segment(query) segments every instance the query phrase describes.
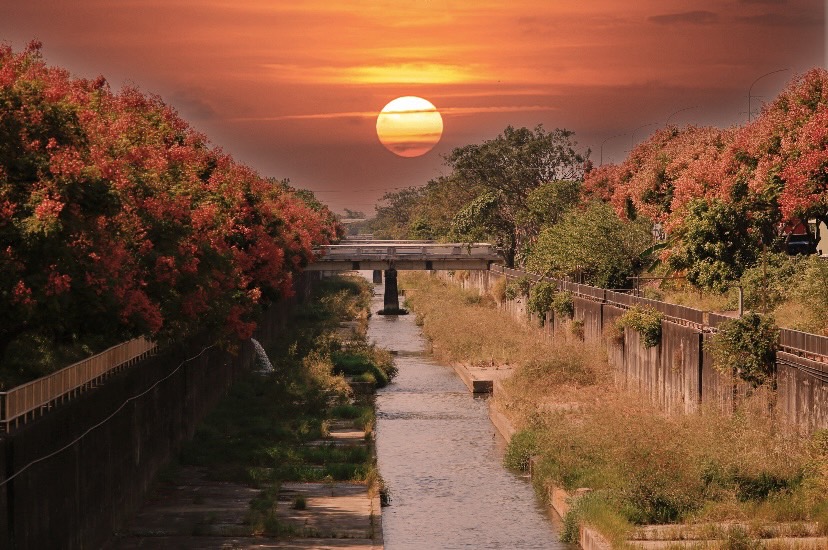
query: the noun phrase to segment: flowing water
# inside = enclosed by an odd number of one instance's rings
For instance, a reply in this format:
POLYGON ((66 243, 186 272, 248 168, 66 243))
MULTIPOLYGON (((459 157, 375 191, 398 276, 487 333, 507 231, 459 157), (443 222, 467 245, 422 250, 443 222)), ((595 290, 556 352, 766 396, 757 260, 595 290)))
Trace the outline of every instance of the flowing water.
MULTIPOLYGON (((537 503, 530 482, 502 467, 505 443, 488 418, 486 399, 473 397, 451 368, 433 361, 427 354, 427 344, 413 316, 374 316, 370 320, 368 339, 397 353, 396 362, 399 372, 393 383, 378 392, 376 437, 379 469, 390 491, 391 505, 383 509, 383 532, 387 550, 478 549, 563 549, 572 547, 559 542, 550 517, 537 503)), ((373 312, 382 308, 383 286, 375 286, 373 312)))
POLYGON ((265 350, 258 340, 250 338, 256 352, 257 360, 258 372, 265 374, 271 373, 275 370, 265 350))

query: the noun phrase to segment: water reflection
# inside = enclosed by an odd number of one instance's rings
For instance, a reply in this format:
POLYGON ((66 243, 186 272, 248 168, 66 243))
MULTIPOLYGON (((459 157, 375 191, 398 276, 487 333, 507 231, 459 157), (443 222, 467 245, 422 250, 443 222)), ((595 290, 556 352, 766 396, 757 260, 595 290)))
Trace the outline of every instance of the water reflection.
MULTIPOLYGON (((390 550, 483 548, 500 549, 540 549, 571 548, 558 542, 547 513, 537 505, 530 483, 501 467, 504 443, 488 419, 486 400, 474 398, 451 369, 432 361, 425 352, 428 346, 412 316, 390 317, 374 315, 369 326, 369 339, 388 349, 399 352, 396 361, 399 373, 393 383, 378 392, 377 399, 377 444, 379 467, 391 494, 391 506, 383 509, 383 529, 386 548, 390 550)), ((377 285, 372 312, 382 308, 382 287, 377 285)))

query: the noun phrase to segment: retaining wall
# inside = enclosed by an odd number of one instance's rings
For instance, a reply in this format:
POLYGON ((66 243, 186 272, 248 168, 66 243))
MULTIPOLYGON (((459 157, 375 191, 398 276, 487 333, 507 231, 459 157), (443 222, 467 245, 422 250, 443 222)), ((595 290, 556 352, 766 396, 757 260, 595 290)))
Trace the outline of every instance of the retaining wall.
MULTIPOLYGON (((733 375, 725 375, 714 369, 709 342, 716 325, 727 318, 669 304, 557 281, 559 288, 582 290, 581 296, 573 295, 574 319, 583 322, 583 337, 587 341, 604 343, 617 385, 639 391, 654 403, 671 412, 693 413, 703 406, 726 412, 733 411, 736 403, 750 391, 749 386, 733 375), (643 302, 664 312, 666 316, 662 323, 661 344, 649 349, 644 347, 636 330, 624 329, 623 339, 616 339, 612 327, 628 304, 643 302), (603 301, 602 296, 612 296, 612 300, 603 301), (619 300, 623 303, 610 303, 619 300)), ((767 402, 767 407, 775 410, 779 417, 803 433, 809 433, 817 429, 828 429, 828 357, 811 352, 791 353, 780 351, 777 355, 777 390, 775 398, 767 402)), ((500 279, 527 275, 523 271, 501 268, 493 271, 471 271, 453 279, 444 273, 439 276, 461 282, 464 288, 486 292, 500 279)), ((571 337, 570 320, 549 313, 544 331, 550 337, 571 337)), ((527 313, 525 296, 514 300, 505 300, 499 307, 523 322, 537 323, 537 319, 527 313)), ((788 330, 798 338, 826 340, 815 335, 798 335, 788 330)), ((811 345, 816 350, 821 341, 811 345)))
MULTIPOLYGON (((200 353, 200 347, 171 351, 150 357, 107 379, 104 384, 62 404, 43 416, 0 439, 0 481, 13 478, 0 488, 0 547, 12 549, 98 549, 110 538, 115 530, 136 512, 158 471, 193 434, 198 423, 217 403, 240 373, 249 369, 256 354, 250 340, 240 343, 235 353, 213 347, 177 368, 186 359, 200 353)), ((256 336, 265 344, 286 322, 293 303, 302 299, 310 289, 308 279, 301 277, 297 282, 297 297, 269 310, 256 336)))

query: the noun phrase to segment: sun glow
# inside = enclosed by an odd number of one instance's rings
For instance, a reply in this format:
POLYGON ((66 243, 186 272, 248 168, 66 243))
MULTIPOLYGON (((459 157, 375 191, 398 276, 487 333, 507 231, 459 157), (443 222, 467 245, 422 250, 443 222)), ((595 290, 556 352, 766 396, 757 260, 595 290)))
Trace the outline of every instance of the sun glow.
POLYGON ((402 157, 415 157, 423 155, 432 149, 440 140, 443 130, 443 122, 440 113, 431 102, 416 96, 404 96, 389 102, 382 110, 377 118, 376 129, 379 140, 388 150, 402 157))

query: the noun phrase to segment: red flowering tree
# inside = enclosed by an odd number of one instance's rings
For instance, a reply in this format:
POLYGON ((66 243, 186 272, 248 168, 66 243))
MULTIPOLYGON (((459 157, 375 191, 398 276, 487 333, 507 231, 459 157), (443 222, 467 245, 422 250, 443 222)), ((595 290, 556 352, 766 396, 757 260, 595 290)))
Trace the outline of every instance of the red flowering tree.
POLYGON ((828 70, 814 69, 794 80, 750 125, 726 130, 690 127, 679 129, 671 127, 659 131, 634 149, 624 162, 616 166, 605 166, 588 174, 583 185, 588 197, 611 201, 618 215, 625 217, 645 216, 664 225, 672 239, 663 256, 675 267, 683 266, 691 271, 699 266, 716 266, 716 275, 692 278, 702 286, 723 288, 755 258, 758 249, 780 245, 779 233, 784 224, 814 218, 828 222, 828 70), (736 236, 742 251, 732 250, 737 243, 728 241, 736 236), (706 224, 711 227, 704 231, 696 230, 706 224), (719 215, 724 212, 739 213, 735 215, 719 215), (730 243, 721 248, 715 243, 730 243), (715 218, 716 224, 706 223, 715 218))
POLYGON ((144 333, 162 341, 179 339, 203 330, 249 338, 258 308, 291 293, 292 276, 312 258, 312 248, 342 234, 331 212, 306 194, 300 196, 284 182, 267 181, 209 144, 158 97, 146 95, 131 87, 114 94, 102 78, 93 81, 73 78, 65 70, 46 66, 35 43, 23 52, 15 54, 9 46, 0 46, 0 360, 11 343, 35 336, 48 342, 78 343, 93 338, 109 343, 144 333))

